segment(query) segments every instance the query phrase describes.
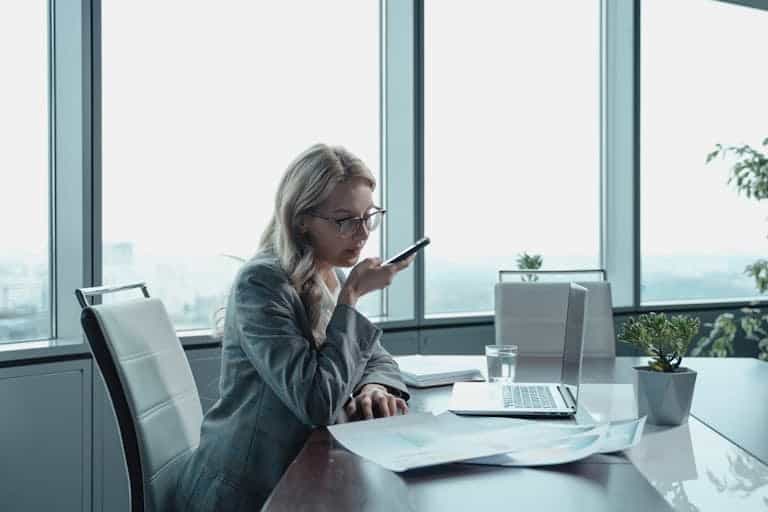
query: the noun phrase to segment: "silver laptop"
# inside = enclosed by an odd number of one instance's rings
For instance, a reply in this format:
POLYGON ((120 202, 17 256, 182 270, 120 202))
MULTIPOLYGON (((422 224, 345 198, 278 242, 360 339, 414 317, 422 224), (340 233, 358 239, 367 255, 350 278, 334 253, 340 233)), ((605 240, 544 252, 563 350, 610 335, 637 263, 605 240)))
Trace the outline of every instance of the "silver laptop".
MULTIPOLYGON (((577 410, 582 360, 587 290, 583 287, 570 282, 565 327, 565 335, 560 382, 542 383, 511 383, 507 384, 460 382, 454 384, 449 410, 459 414, 516 416, 573 416, 577 410)), ((529 285, 536 286, 537 282, 529 285)))

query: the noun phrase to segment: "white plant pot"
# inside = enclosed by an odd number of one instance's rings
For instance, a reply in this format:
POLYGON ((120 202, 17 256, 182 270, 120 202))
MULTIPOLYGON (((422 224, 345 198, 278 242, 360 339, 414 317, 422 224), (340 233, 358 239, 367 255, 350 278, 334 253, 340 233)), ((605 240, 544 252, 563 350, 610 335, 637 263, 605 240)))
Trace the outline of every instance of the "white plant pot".
POLYGON ((650 370, 646 365, 642 367, 635 367, 635 394, 639 416, 647 416, 647 423, 659 425, 678 425, 687 422, 690 411, 697 372, 683 367, 674 372, 659 372, 650 370))

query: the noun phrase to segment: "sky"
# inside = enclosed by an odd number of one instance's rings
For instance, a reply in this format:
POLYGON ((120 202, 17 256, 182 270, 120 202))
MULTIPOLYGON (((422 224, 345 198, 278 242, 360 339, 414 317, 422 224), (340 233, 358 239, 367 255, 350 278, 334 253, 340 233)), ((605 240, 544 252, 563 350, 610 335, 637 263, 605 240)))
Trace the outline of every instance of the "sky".
POLYGON ((294 157, 315 142, 343 145, 366 162, 377 175, 379 166, 378 2, 345 1, 325 2, 283 2, 108 2, 103 7, 103 125, 104 241, 136 240, 140 247, 162 253, 177 252, 180 245, 192 252, 208 251, 251 256, 273 210, 277 181, 294 157), (134 38, 136 26, 142 26, 142 38, 134 38), (136 198, 141 196, 142 212, 136 210, 136 198))
POLYGON ((0 82, 0 255, 14 253, 24 256, 31 254, 45 257, 47 253, 48 231, 48 145, 46 1, 26 1, 22 2, 0 2, 0 62, 4 68, 0 82))
POLYGON ((512 257, 523 250, 551 256, 564 253, 591 257, 597 267, 599 246, 599 1, 557 2, 555 17, 550 2, 528 2, 522 10, 516 2, 484 2, 480 4, 450 1, 425 3, 425 144, 426 232, 434 239, 430 254, 455 261, 477 260, 491 255, 512 257))
POLYGON ((768 69, 765 65, 765 49, 768 44, 768 12, 712 1, 693 0, 657 1, 643 2, 642 34, 641 169, 642 183, 643 247, 659 254, 686 252, 745 254, 768 253, 767 232, 768 202, 759 203, 738 194, 725 184, 732 161, 719 159, 706 166, 705 157, 717 143, 728 145, 750 144, 758 148, 764 138, 768 137, 768 104, 765 93, 768 88, 768 69))

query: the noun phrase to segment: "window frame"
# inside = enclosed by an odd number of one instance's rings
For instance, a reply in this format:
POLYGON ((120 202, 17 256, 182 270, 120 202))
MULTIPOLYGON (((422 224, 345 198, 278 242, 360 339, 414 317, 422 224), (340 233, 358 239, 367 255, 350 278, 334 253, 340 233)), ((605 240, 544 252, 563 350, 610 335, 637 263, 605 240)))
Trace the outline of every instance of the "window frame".
MULTIPOLYGON (((94 213, 93 261, 94 267, 94 286, 100 286, 107 283, 103 283, 102 236, 102 201, 101 174, 102 170, 101 149, 101 77, 99 65, 94 64, 94 69, 98 68, 94 74, 95 78, 93 87, 94 119, 94 175, 98 185, 94 187, 94 202, 97 206, 98 214, 94 213)), ((380 113, 379 117, 380 167, 380 182, 375 193, 381 191, 381 200, 378 205, 387 210, 386 199, 385 173, 384 136, 383 130, 385 126, 383 105, 384 101, 384 65, 382 57, 384 53, 384 37, 380 27, 384 27, 385 0, 379 0, 379 55, 380 59, 379 74, 379 105, 380 113)), ((185 347, 203 348, 220 345, 220 341, 211 338, 212 328, 203 328, 176 330, 177 335, 185 347)), ((91 0, 95 6, 93 19, 94 33, 99 35, 93 41, 95 63, 101 63, 101 0, 91 0)), ((390 218, 393 214, 389 210, 375 236, 380 236, 380 245, 382 253, 385 249, 386 231, 393 224, 390 218)), ((380 324, 386 321, 384 316, 386 300, 383 293, 379 293, 379 308, 383 315, 370 317, 374 323, 380 324)))
MULTIPOLYGON (((622 304, 614 308, 615 313, 640 313, 654 311, 700 311, 734 309, 746 307, 768 308, 768 295, 763 298, 756 297, 751 299, 735 298, 691 299, 651 301, 643 302, 641 294, 642 272, 641 223, 641 129, 641 58, 642 42, 641 38, 642 0, 633 0, 633 14, 632 33, 634 37, 632 64, 634 79, 633 93, 634 107, 632 111, 634 176, 632 187, 634 218, 632 232, 634 240, 633 263, 634 268, 633 289, 634 300, 630 306, 622 304)), ((768 11, 768 0, 715 0, 719 2, 760 10, 768 11)), ((619 2, 622 0, 602 0, 606 2, 619 2)))
POLYGON ((95 228, 99 212, 93 207, 98 194, 94 188, 93 141, 93 85, 94 41, 92 29, 93 3, 88 0, 73 3, 60 0, 50 0, 52 42, 50 48, 53 125, 50 210, 51 220, 50 248, 52 281, 52 345, 83 344, 79 321, 81 309, 74 297, 74 289, 95 284, 94 265, 94 238, 97 234, 95 228))
POLYGON ((0 364, 60 356, 80 356, 89 352, 82 335, 79 321, 81 309, 74 296, 75 288, 94 285, 97 281, 95 271, 98 254, 94 253, 94 243, 98 239, 99 213, 97 206, 99 198, 94 160, 95 152, 94 121, 98 119, 94 107, 94 92, 98 70, 97 16, 100 0, 82 0, 75 2, 47 0, 48 98, 49 134, 48 216, 50 311, 50 338, 42 340, 27 340, 0 344, 0 364))
MULTIPOLYGON (((80 309, 72 292, 79 287, 100 285, 102 280, 101 247, 101 0, 82 0, 75 2, 48 0, 49 56, 49 144, 51 339, 0 345, 0 361, 88 353, 79 325, 80 309)), ((641 304, 640 299, 640 89, 640 1, 601 0, 601 181, 601 261, 613 286, 615 314, 654 311, 731 309, 744 306, 768 307, 768 301, 718 300, 641 304)), ((381 180, 382 204, 390 212, 380 232, 382 255, 392 255, 424 234, 424 70, 424 0, 409 2, 379 0, 380 24, 380 102, 381 180)), ((494 323, 491 311, 424 316, 424 263, 422 254, 382 295, 381 309, 385 316, 373 319, 379 327, 392 331, 494 323)), ((218 346, 206 330, 178 332, 184 346, 218 346)), ((718 0, 747 7, 768 10, 768 0, 718 0)))
MULTIPOLYGON (((628 34, 624 30, 627 21, 632 22, 631 11, 624 0, 601 0, 600 11, 600 43, 599 68, 600 100, 599 173, 598 182, 600 187, 598 216, 600 220, 598 257, 601 267, 609 275, 617 276, 621 281, 612 284, 616 296, 616 288, 625 294, 632 291, 631 275, 625 275, 621 264, 627 256, 627 251, 617 251, 626 241, 626 202, 617 201, 607 202, 607 184, 612 187, 611 191, 619 197, 627 193, 624 175, 632 173, 631 161, 627 162, 626 146, 631 147, 631 140, 625 132, 616 137, 607 138, 606 121, 611 120, 611 126, 624 128, 631 119, 631 110, 627 114, 627 95, 631 96, 632 91, 622 93, 620 88, 625 86, 626 61, 632 64, 632 59, 626 60, 626 50, 623 46, 619 52, 611 52, 609 61, 606 55, 607 44, 626 44, 631 41, 631 29, 628 34), (607 177, 608 157, 614 165, 621 165, 622 174, 616 179, 607 177), (613 101, 612 108, 620 112, 607 120, 609 92, 613 101), (606 250, 610 243, 614 250, 606 250), (605 150, 610 143, 612 150, 605 150), (607 12, 611 17, 609 26, 607 12)), ((494 323, 494 311, 472 311, 457 313, 433 313, 426 316, 424 311, 425 289, 423 256, 416 259, 421 263, 421 277, 417 293, 421 307, 417 326, 434 327, 463 326, 494 323)), ((424 0, 414 1, 414 9, 420 22, 418 45, 418 57, 419 89, 416 93, 419 105, 417 115, 420 130, 417 142, 419 146, 419 173, 423 190, 424 170, 424 142, 423 137, 424 115, 424 84, 423 73, 424 51, 424 0)), ((421 197, 419 207, 419 224, 422 230, 419 236, 423 236, 424 201, 421 197)))

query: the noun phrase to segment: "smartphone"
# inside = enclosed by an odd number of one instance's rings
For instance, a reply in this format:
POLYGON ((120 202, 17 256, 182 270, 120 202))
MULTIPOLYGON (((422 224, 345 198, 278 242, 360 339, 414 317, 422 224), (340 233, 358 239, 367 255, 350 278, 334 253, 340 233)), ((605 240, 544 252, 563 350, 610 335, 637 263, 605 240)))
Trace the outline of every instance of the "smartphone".
POLYGON ((424 237, 419 240, 396 255, 390 258, 383 263, 383 265, 397 263, 407 258, 416 252, 430 243, 429 237, 424 237))

